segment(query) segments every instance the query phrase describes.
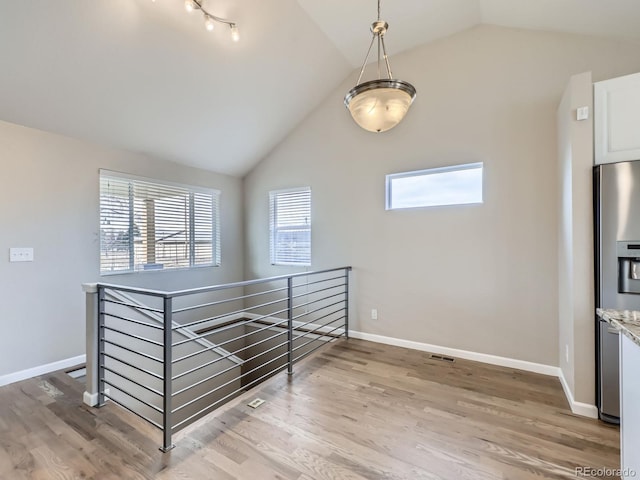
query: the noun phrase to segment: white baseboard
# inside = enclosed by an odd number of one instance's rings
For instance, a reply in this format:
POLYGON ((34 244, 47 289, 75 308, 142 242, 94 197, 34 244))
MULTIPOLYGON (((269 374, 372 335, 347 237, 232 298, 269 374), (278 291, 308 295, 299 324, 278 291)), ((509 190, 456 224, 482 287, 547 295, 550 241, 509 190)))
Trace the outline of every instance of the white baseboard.
POLYGON ((504 357, 452 348, 418 342, 390 337, 354 331, 350 331, 350 336, 359 339, 417 350, 466 359, 494 365, 518 369, 551 376, 558 376, 558 367, 504 357))
POLYGON ((559 379, 571 409, 574 414, 592 418, 598 418, 597 408, 593 405, 575 401, 561 369, 559 367, 486 354, 418 342, 355 331, 351 331, 350 336, 354 338, 401 347, 471 360, 494 365, 517 369, 557 377, 559 379))
POLYGON ((598 411, 596 406, 581 402, 575 401, 573 394, 564 375, 563 371, 559 368, 558 370, 559 372, 558 376, 566 397, 569 403, 571 410, 574 414, 583 416, 591 418, 598 418, 598 411))
POLYGON ((72 367, 86 362, 86 355, 80 355, 78 356, 39 366, 16 372, 0 376, 0 386, 4 386, 13 383, 31 378, 37 376, 53 372, 59 370, 72 367))

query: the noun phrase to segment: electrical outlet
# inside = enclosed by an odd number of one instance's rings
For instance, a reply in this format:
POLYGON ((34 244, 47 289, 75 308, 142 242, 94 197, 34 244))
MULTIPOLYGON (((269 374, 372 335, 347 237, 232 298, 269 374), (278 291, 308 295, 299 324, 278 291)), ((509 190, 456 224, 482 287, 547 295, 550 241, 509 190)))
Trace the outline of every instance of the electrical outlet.
POLYGON ((378 318, 378 312, 375 308, 371 310, 371 319, 373 320, 377 320, 378 318))
POLYGON ((565 345, 565 354, 566 362, 569 363, 569 349, 568 345, 565 345))

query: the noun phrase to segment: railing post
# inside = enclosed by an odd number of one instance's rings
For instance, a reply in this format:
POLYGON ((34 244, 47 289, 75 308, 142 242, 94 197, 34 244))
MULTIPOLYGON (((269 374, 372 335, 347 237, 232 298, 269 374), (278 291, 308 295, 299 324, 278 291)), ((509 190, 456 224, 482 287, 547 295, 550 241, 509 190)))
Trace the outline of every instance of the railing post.
POLYGON ((350 272, 350 268, 345 268, 345 338, 349 339, 349 290, 350 272))
POLYGON ((105 322, 105 307, 104 303, 105 297, 105 292, 104 287, 98 286, 97 304, 98 312, 97 346, 97 383, 98 393, 97 406, 102 407, 105 403, 105 398, 104 394, 105 390, 104 379, 104 363, 105 359, 104 355, 105 349, 105 344, 104 340, 105 332, 104 328, 105 322))
POLYGON ((163 317, 164 321, 163 340, 163 446, 159 449, 165 453, 176 446, 172 443, 172 343, 173 339, 172 332, 172 317, 173 311, 172 302, 172 297, 165 297, 163 304, 163 317))
POLYGON ((288 347, 287 360, 288 364, 287 367, 287 371, 288 375, 293 375, 293 278, 289 277, 287 280, 287 297, 288 295, 287 304, 288 319, 287 328, 288 347))
POLYGON ((83 395, 83 401, 86 405, 94 407, 98 405, 98 391, 99 387, 98 380, 99 358, 98 348, 99 330, 99 312, 98 289, 97 284, 93 283, 83 283, 82 287, 85 294, 85 337, 86 359, 86 372, 85 391, 83 395))

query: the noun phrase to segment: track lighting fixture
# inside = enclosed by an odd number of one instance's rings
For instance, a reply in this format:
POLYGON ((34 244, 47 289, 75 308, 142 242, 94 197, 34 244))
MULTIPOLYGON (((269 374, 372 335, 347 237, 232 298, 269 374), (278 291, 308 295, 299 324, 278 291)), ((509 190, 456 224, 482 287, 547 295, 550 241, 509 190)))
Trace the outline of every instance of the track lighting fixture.
MULTIPOLYGON (((204 16, 204 25, 207 31, 213 31, 215 27, 215 23, 221 23, 229 26, 232 40, 235 42, 239 42, 239 31, 236 23, 217 16, 212 14, 203 7, 204 0, 185 0, 184 4, 186 12, 191 12, 195 10, 200 10, 204 16)), ((156 0, 150 0, 155 4, 156 0)))

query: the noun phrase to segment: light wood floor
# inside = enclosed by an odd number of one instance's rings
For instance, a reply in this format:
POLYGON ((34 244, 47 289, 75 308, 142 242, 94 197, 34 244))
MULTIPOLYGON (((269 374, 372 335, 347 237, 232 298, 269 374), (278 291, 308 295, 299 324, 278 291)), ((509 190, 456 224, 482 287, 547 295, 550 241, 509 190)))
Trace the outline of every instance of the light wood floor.
POLYGON ((161 433, 114 405, 92 410, 81 403, 83 385, 60 372, 0 388, 0 479, 149 479, 246 480, 441 479, 514 479, 617 478, 576 476, 574 467, 619 468, 618 428, 572 415, 556 378, 460 360, 452 364, 430 359, 426 353, 355 340, 337 342, 297 366, 291 382, 284 372, 176 436, 177 448, 164 455, 158 449, 161 433), (254 411, 244 404, 258 396, 267 402, 254 411))

